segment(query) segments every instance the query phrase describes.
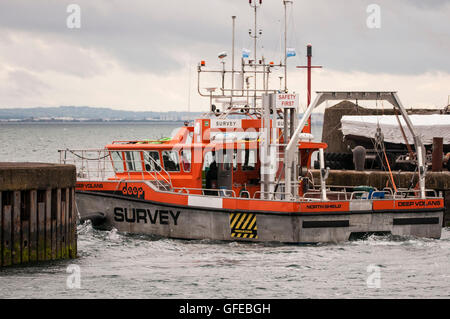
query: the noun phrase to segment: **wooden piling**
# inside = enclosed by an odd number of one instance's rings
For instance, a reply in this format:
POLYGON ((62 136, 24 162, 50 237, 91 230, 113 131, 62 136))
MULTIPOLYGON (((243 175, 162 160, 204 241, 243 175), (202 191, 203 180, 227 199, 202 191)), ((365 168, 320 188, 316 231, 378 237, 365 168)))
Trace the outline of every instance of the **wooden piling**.
POLYGON ((52 258, 52 238, 53 240, 52 231, 52 223, 51 196, 52 190, 48 188, 45 192, 45 234, 46 238, 45 243, 45 260, 51 260, 52 258))
POLYGON ((38 253, 37 251, 38 260, 41 261, 46 260, 45 255, 46 257, 46 252, 45 248, 46 248, 45 226, 45 202, 41 201, 38 203, 37 210, 38 208, 37 214, 38 218, 37 243, 37 247, 38 253))
POLYGON ((14 191, 13 196, 12 220, 12 232, 13 238, 12 263, 15 264, 20 264, 21 260, 21 220, 20 203, 21 205, 20 198, 20 191, 14 191))
POLYGON ((38 233, 37 206, 37 190, 33 190, 29 192, 28 206, 29 204, 29 226, 30 224, 29 233, 30 242, 29 251, 29 259, 31 263, 37 261, 38 244, 37 237, 38 233))
POLYGON ((433 137, 432 154, 432 171, 434 172, 438 172, 442 171, 443 163, 443 138, 441 137, 433 137))
POLYGON ((77 257, 76 232, 77 213, 75 213, 74 192, 76 177, 76 171, 74 165, 66 165, 35 163, 0 163, 0 266, 7 266, 47 260, 77 257))
POLYGON ((11 224, 11 207, 9 204, 8 206, 4 206, 2 211, 3 215, 3 228, 2 232, 3 238, 2 245, 2 266, 8 266, 12 264, 12 247, 11 224))

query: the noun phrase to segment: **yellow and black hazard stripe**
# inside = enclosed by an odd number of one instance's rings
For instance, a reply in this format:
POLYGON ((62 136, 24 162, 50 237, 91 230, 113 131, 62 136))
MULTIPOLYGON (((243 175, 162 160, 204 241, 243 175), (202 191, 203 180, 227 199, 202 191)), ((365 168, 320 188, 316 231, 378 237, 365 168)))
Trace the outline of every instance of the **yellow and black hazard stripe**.
POLYGON ((256 215, 251 213, 230 213, 230 219, 231 237, 240 238, 245 238, 254 239, 258 238, 257 233, 256 215))

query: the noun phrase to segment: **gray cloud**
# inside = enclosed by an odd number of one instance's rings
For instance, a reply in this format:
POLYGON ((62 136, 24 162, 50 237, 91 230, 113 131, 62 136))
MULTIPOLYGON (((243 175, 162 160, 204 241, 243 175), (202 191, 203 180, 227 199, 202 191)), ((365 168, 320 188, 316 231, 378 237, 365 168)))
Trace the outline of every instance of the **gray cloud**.
MULTIPOLYGON (((229 49, 231 40, 230 15, 238 15, 238 48, 252 45, 246 32, 252 25, 253 17, 246 0, 226 0, 155 1, 133 0, 128 1, 110 0, 33 1, 15 0, 0 2, 0 32, 26 32, 56 48, 62 43, 100 52, 114 57, 124 66, 135 72, 163 73, 177 70, 186 63, 181 57, 188 55, 194 59, 213 58, 219 50, 229 49), (65 28, 66 5, 76 2, 82 7, 82 28, 78 30, 65 28)), ((291 36, 289 46, 297 47, 298 57, 295 64, 304 64, 304 46, 309 42, 313 44, 315 61, 333 69, 344 71, 361 71, 373 73, 418 74, 429 71, 441 71, 450 72, 450 18, 450 1, 440 0, 429 1, 409 0, 388 1, 332 0, 313 1, 301 0, 294 1, 291 25, 297 28, 291 36), (382 29, 370 29, 366 27, 367 5, 374 2, 381 6, 382 29)), ((265 1, 260 16, 264 31, 265 53, 279 57, 280 21, 282 14, 281 1, 265 1)), ((48 67, 59 69, 54 64, 48 67)))
POLYGON ((42 95, 44 91, 48 89, 48 86, 42 82, 33 75, 26 71, 12 71, 8 73, 7 78, 9 95, 16 98, 20 98, 23 96, 38 96, 42 95))
POLYGON ((439 8, 444 6, 448 4, 448 0, 425 0, 427 1, 419 0, 409 0, 410 3, 420 8, 439 8))

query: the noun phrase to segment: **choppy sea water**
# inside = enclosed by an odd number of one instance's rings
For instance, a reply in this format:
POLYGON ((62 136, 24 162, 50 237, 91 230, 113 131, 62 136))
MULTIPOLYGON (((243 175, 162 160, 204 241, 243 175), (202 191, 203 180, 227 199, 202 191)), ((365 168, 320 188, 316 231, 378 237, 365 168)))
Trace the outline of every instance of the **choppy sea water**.
MULTIPOLYGON (((0 298, 352 298, 450 298, 450 229, 444 229, 440 240, 386 236, 336 244, 304 245, 280 245, 158 239, 147 236, 122 234, 115 231, 96 231, 88 222, 78 227, 78 259, 52 262, 37 265, 0 269, 0 298), (78 289, 72 280, 73 274, 66 272, 71 265, 77 265, 80 272, 78 289)), ((113 140, 128 140, 169 136, 175 125, 135 124, 0 124, 0 161, 31 161, 58 162, 57 149, 72 148, 100 148, 113 140)))

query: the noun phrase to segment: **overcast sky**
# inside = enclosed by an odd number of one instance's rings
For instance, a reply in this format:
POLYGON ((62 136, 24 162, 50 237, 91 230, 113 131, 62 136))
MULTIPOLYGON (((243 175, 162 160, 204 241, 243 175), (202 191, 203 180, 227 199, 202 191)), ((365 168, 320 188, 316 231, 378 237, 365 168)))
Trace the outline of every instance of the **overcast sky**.
MULTIPOLYGON (((206 60, 208 66, 219 66, 217 53, 228 51, 227 64, 231 59, 231 15, 237 15, 236 51, 240 57, 242 48, 254 48, 247 32, 253 23, 253 14, 246 0, 141 0, 0 0, 0 107, 21 107, 75 105, 109 107, 118 109, 163 111, 176 110, 187 110, 189 96, 192 111, 207 110, 208 101, 198 97, 196 89, 196 64, 201 60, 206 60), (81 28, 67 28, 67 6, 76 3, 81 7, 81 28)), ((450 94, 450 0, 370 0, 293 0, 293 9, 289 9, 289 30, 288 47, 296 48, 297 56, 288 59, 290 69, 289 88, 301 94, 303 105, 305 98, 305 71, 294 67, 305 63, 305 45, 310 42, 313 46, 313 62, 324 66, 322 70, 313 70, 313 90, 396 90, 407 107, 444 107, 450 94), (374 3, 381 8, 380 28, 369 28, 367 6, 374 3)), ((283 18, 282 0, 264 0, 258 16, 263 35, 259 48, 266 58, 277 62, 281 59, 280 40, 283 18)), ((206 83, 205 87, 219 86, 216 83, 206 83)))

